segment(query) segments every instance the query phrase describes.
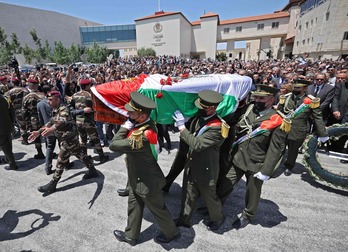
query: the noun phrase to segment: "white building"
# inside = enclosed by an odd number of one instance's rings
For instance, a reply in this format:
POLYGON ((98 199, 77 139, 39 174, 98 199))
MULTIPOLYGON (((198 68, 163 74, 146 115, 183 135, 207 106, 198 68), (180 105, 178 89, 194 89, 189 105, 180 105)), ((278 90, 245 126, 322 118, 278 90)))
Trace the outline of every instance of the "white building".
POLYGON ((102 46, 120 50, 123 56, 134 56, 140 48, 153 48, 157 55, 167 55, 215 59, 217 51, 217 44, 222 43, 226 44, 225 52, 229 59, 260 60, 270 57, 281 59, 295 55, 307 53, 314 58, 331 58, 335 59, 348 55, 348 0, 290 0, 284 8, 273 13, 255 16, 221 20, 218 14, 209 12, 204 15, 197 21, 190 21, 180 12, 171 12, 159 11, 151 15, 135 19, 135 25, 121 25, 129 28, 125 29, 118 26, 106 26, 54 12, 0 3, 0 26, 4 29, 6 34, 16 33, 22 45, 27 44, 35 49, 34 43, 29 33, 30 29, 35 29, 43 42, 47 39, 52 46, 55 41, 62 41, 65 46, 69 46, 73 43, 88 46, 96 39, 102 46), (235 43, 244 40, 246 48, 236 48, 235 43), (125 32, 119 33, 119 29, 125 32))

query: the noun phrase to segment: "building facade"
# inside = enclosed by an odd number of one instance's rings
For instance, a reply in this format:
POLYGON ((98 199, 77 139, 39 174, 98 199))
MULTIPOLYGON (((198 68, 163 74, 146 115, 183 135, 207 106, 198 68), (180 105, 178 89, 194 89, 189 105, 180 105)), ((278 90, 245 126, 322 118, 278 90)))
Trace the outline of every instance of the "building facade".
POLYGON ((229 60, 235 59, 246 60, 263 60, 271 57, 281 59, 307 53, 313 58, 331 58, 336 59, 348 55, 348 0, 289 0, 288 4, 282 9, 270 14, 224 20, 220 20, 219 14, 208 12, 197 21, 190 22, 181 12, 169 12, 159 11, 151 15, 135 19, 135 24, 121 25, 104 25, 54 12, 0 3, 1 26, 7 34, 16 33, 21 43, 36 48, 29 31, 35 28, 42 41, 48 40, 49 44, 54 45, 54 41, 62 41, 64 46, 69 46, 73 43, 89 47, 95 42, 110 49, 118 49, 122 57, 135 56, 140 48, 153 48, 157 55, 170 55, 190 58, 215 59, 217 51, 217 45, 222 43, 226 45, 225 52, 229 60), (245 48, 236 48, 236 43, 241 41, 245 42, 245 48))

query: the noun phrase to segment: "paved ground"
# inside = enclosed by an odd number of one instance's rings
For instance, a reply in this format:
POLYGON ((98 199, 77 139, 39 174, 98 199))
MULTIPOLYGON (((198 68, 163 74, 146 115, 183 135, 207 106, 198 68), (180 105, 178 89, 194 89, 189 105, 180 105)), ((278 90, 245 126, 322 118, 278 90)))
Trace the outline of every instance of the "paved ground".
MULTIPOLYGON (((282 174, 264 184, 262 198, 258 213, 252 224, 241 230, 232 230, 232 224, 244 207, 245 182, 241 181, 224 208, 226 221, 218 233, 208 232, 202 222, 203 216, 196 213, 193 218, 193 227, 189 229, 182 228, 182 239, 163 246, 154 242, 153 238, 159 230, 150 213, 145 209, 141 235, 138 245, 134 247, 118 242, 113 235, 113 229, 122 229, 126 226, 127 214, 127 198, 119 197, 115 190, 125 186, 127 179, 124 157, 110 151, 106 146, 103 150, 111 156, 111 161, 97 166, 101 174, 99 178, 88 181, 81 180, 83 174, 86 169, 75 157, 70 160, 75 162, 74 168, 64 173, 57 192, 43 198, 36 188, 50 181, 51 176, 45 175, 43 161, 33 159, 35 151, 34 145, 24 146, 14 139, 14 152, 20 168, 16 171, 6 171, 3 164, 0 165, 1 196, 0 207, 0 251, 59 251, 63 252, 78 251, 176 251, 180 250, 197 251, 348 251, 348 191, 331 188, 319 183, 309 176, 301 163, 302 155, 298 157, 298 164, 292 176, 286 177, 282 174)), ((164 195, 166 202, 174 217, 178 216, 180 205, 180 198, 182 175, 180 175, 168 194, 164 195)), ((159 162, 165 175, 168 171, 178 147, 178 134, 171 134, 174 148, 169 155, 165 149, 159 156, 159 162)), ((90 148, 90 154, 97 156, 90 148)))

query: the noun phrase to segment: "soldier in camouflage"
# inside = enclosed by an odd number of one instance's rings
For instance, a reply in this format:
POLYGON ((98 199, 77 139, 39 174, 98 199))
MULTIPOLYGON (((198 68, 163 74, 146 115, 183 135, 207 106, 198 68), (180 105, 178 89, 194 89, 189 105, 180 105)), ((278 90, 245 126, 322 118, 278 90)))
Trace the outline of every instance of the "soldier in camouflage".
MULTIPOLYGON (((26 140, 30 132, 36 131, 40 129, 42 125, 40 123, 37 110, 37 103, 44 98, 44 94, 38 91, 38 81, 35 79, 28 79, 29 84, 28 87, 30 93, 23 97, 21 115, 20 120, 20 124, 23 130, 22 137, 25 144, 27 140, 26 140)), ((41 138, 39 137, 34 141, 38 154, 34 155, 34 159, 46 159, 42 151, 41 138)))
POLYGON ((71 101, 70 105, 72 108, 72 114, 76 117, 76 121, 77 127, 81 140, 83 146, 87 149, 87 135, 94 145, 96 150, 99 155, 100 159, 100 163, 108 162, 109 156, 105 155, 104 154, 98 135, 96 126, 93 115, 92 104, 92 98, 90 93, 90 89, 91 83, 89 79, 84 79, 80 81, 81 88, 82 90, 74 94, 71 101))
MULTIPOLYGON (((21 126, 20 124, 21 120, 22 122, 24 121, 21 111, 22 113, 22 105, 23 97, 30 93, 29 92, 28 89, 19 86, 19 80, 16 78, 12 78, 13 88, 8 91, 4 94, 5 97, 9 99, 12 104, 13 107, 15 112, 15 127, 19 128, 22 135, 25 131, 25 125, 21 126)), ((22 144, 27 144, 27 141, 26 143, 24 139, 22 144)))
POLYGON ((70 114, 69 109, 61 103, 60 93, 56 91, 51 91, 48 95, 48 103, 53 108, 51 120, 47 124, 37 131, 32 132, 28 139, 31 141, 37 138, 41 135, 45 137, 54 134, 60 143, 60 150, 57 161, 56 168, 53 178, 48 184, 39 187, 37 191, 44 193, 51 193, 55 191, 57 184, 61 177, 65 167, 69 164, 69 157, 73 154, 85 164, 89 170, 84 174, 83 179, 90 179, 98 176, 98 172, 95 168, 92 160, 90 156, 87 156, 85 147, 80 145, 75 121, 70 114))

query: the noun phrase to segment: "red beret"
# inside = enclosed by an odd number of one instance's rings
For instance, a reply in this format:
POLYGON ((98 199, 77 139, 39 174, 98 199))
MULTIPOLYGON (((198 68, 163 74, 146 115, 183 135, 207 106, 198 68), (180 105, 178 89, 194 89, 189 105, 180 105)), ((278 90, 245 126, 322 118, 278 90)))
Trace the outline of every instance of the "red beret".
POLYGON ((80 85, 87 85, 91 83, 89 79, 83 79, 80 81, 80 85))
POLYGON ((57 91, 52 91, 50 92, 49 92, 47 96, 50 97, 56 97, 56 96, 60 97, 60 93, 57 91))
POLYGON ((7 80, 7 77, 5 76, 0 76, 0 81, 7 80))
POLYGON ((38 81, 35 79, 30 79, 29 78, 28 83, 34 84, 38 84, 38 81))
POLYGON ((14 77, 12 78, 12 82, 19 82, 18 78, 14 77))

